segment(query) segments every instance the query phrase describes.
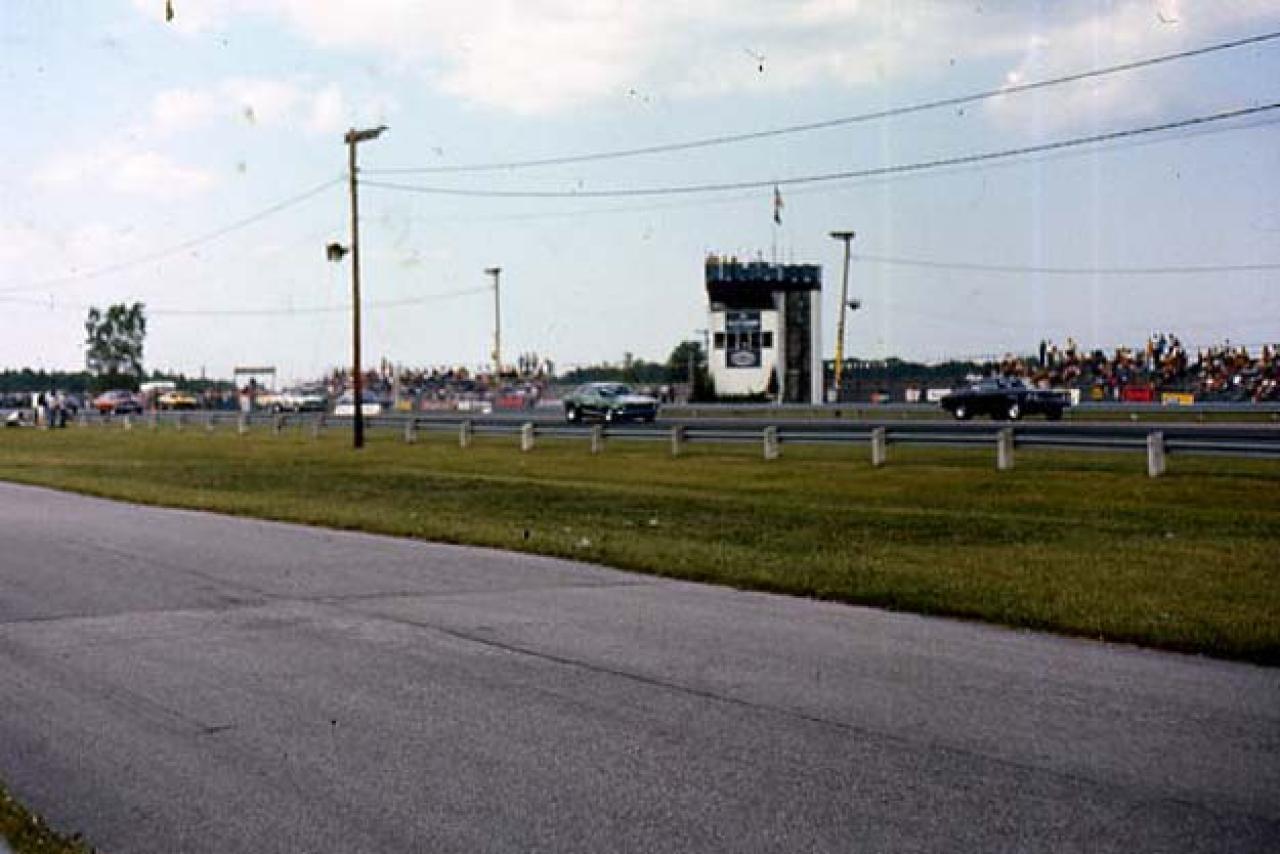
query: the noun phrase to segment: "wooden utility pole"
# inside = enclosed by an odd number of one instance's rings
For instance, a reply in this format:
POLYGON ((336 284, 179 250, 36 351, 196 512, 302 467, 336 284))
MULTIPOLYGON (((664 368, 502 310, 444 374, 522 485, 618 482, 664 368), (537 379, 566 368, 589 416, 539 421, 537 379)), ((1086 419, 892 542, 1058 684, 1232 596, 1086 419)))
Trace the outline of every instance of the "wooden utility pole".
POLYGON ((386 125, 372 129, 360 130, 350 129, 343 138, 349 149, 349 176, 351 231, 353 326, 352 340, 353 344, 353 402, 354 406, 353 423, 353 448, 360 449, 364 444, 363 386, 361 358, 361 314, 358 210, 357 143, 375 139, 386 129, 386 125))

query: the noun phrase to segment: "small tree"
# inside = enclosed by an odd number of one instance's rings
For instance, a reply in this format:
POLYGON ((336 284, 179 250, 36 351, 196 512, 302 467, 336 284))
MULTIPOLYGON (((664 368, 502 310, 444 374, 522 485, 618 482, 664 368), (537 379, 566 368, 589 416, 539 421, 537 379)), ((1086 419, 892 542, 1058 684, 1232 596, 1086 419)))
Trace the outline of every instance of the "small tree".
POLYGON ((690 340, 679 343, 672 351, 667 361, 666 370, 669 381, 689 383, 691 401, 708 401, 715 398, 714 385, 707 370, 706 355, 701 342, 690 340))
POLYGON ((86 367, 95 378, 95 387, 100 389, 123 385, 136 389, 143 373, 143 346, 146 330, 146 321, 143 303, 136 302, 131 305, 117 304, 109 306, 105 313, 94 307, 90 307, 85 325, 86 335, 86 367))

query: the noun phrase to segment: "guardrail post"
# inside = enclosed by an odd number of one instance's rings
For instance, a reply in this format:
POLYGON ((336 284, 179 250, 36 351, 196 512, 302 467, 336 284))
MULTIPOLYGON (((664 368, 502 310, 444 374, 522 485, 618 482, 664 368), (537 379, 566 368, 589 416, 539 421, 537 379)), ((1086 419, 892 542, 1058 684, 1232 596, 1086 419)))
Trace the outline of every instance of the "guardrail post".
POLYGON ((521 439, 520 446, 522 452, 528 452, 534 450, 535 440, 535 425, 532 423, 524 423, 521 428, 521 439))
POLYGON ((871 449, 871 462, 874 467, 882 467, 887 461, 887 432, 885 427, 877 427, 872 430, 870 435, 871 449))
POLYGON ((149 420, 149 426, 151 430, 158 430, 158 413, 154 410, 150 413, 149 420))
POLYGON ((285 421, 285 416, 276 413, 272 420, 272 430, 275 435, 280 435, 284 429, 285 421))
POLYGON ((404 442, 407 444, 415 444, 417 441, 417 434, 416 419, 411 417, 405 422, 404 433, 404 442))
POLYGON ((89 423, 87 410, 81 409, 77 416, 77 424, 81 427, 86 427, 89 423))
POLYGON ((238 435, 246 435, 249 431, 249 424, 248 415, 242 411, 238 416, 237 425, 237 431, 238 435))
POLYGON ((311 429, 311 434, 313 439, 319 439, 326 425, 326 414, 321 411, 312 422, 311 429))
POLYGON ((205 423, 205 429, 207 433, 213 433, 215 429, 215 420, 214 415, 210 414, 206 416, 205 423))
POLYGON ((601 453, 604 449, 605 438, 603 425, 597 424, 592 426, 590 437, 590 450, 593 455, 601 453))
POLYGON ((469 448, 472 444, 474 432, 474 426, 471 420, 465 420, 460 424, 459 433, 459 444, 460 448, 465 449, 469 448))
POLYGON ((185 425, 185 414, 181 413, 177 413, 175 421, 175 429, 180 432, 184 429, 185 425))
POLYGON ((1154 478, 1164 475, 1166 470, 1166 450, 1164 436, 1161 431, 1155 431, 1148 434, 1147 439, 1147 467, 1149 477, 1154 478))
POLYGON ((999 430, 997 434, 997 468, 1002 471, 1012 469, 1014 465, 1014 434, 1012 428, 1005 427, 999 430))
POLYGON ((133 425, 132 424, 131 416, 126 413, 123 417, 123 429, 127 430, 131 430, 133 425))
POLYGON ((678 458, 682 452, 683 446, 686 440, 685 429, 684 425, 674 425, 671 430, 671 455, 678 458))
POLYGON ((780 454, 780 449, 777 428, 773 426, 763 428, 763 456, 766 461, 776 460, 780 454))

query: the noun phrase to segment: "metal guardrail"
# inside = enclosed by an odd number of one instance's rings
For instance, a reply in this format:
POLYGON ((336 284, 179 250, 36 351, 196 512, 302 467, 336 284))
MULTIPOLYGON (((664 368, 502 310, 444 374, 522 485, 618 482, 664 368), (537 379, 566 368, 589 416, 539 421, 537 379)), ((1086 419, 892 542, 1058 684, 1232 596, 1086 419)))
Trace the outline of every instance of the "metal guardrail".
MULTIPOLYGON (((692 417, 715 416, 732 412, 767 414, 771 412, 812 413, 814 417, 829 417, 836 413, 855 413, 859 415, 894 414, 940 414, 939 405, 925 402, 917 403, 896 402, 874 403, 867 401, 848 401, 839 403, 813 404, 735 403, 683 403, 665 405, 664 411, 672 411, 692 417)), ((1280 402, 1200 402, 1189 404, 1140 403, 1113 401, 1081 401, 1067 411, 1080 413, 1157 415, 1167 413, 1214 414, 1280 414, 1280 402)))
MULTIPOLYGON (((1240 424, 1179 422, 1153 423, 992 422, 910 421, 855 422, 791 418, 778 421, 698 418, 668 419, 654 424, 577 425, 546 415, 517 420, 509 417, 395 413, 365 418, 367 430, 396 431, 408 437, 419 432, 459 432, 465 424, 474 436, 522 436, 530 424, 529 436, 589 440, 595 430, 598 438, 607 440, 700 443, 769 443, 769 435, 776 445, 819 445, 881 442, 886 446, 992 447, 1003 440, 1010 447, 1089 451, 1150 451, 1157 436, 1161 454, 1199 454, 1280 460, 1280 426, 1266 423, 1240 424)), ((273 431, 343 429, 351 419, 322 413, 283 414, 222 412, 167 412, 105 418, 92 415, 80 419, 80 423, 126 425, 134 429, 164 424, 175 428, 211 430, 230 427, 241 430, 268 429, 273 431)))

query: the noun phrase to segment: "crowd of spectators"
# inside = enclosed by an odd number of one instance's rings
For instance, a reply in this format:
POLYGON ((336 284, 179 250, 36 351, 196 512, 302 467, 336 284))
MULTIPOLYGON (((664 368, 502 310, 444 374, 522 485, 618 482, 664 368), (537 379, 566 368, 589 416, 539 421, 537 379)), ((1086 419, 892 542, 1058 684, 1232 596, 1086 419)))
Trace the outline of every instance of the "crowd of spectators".
MULTIPOLYGON (((519 356, 516 364, 500 373, 474 371, 462 366, 441 366, 414 368, 393 365, 385 360, 377 368, 364 372, 361 386, 366 393, 389 404, 398 403, 413 409, 454 408, 468 404, 486 402, 512 408, 533 408, 545 394, 551 379, 552 366, 531 354, 519 356)), ((325 392, 334 400, 352 388, 350 370, 337 369, 324 378, 325 392)))
POLYGON ((1201 400, 1248 401, 1280 401, 1280 346, 1267 345, 1251 348, 1226 342, 1189 352, 1176 335, 1157 331, 1138 347, 1120 347, 1108 354, 1101 349, 1085 350, 1070 337, 1062 347, 1049 340, 1042 341, 1037 356, 1021 357, 1008 354, 996 364, 986 366, 990 373, 1021 377, 1039 386, 1077 388, 1091 392, 1093 397, 1120 398, 1125 388, 1149 389, 1153 392, 1181 392, 1193 394, 1201 400))

